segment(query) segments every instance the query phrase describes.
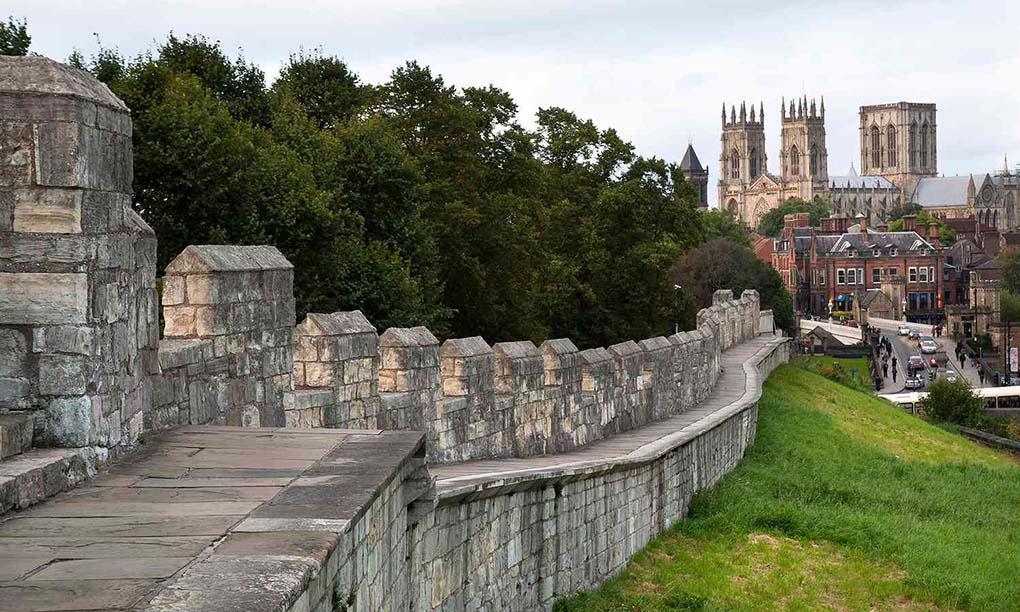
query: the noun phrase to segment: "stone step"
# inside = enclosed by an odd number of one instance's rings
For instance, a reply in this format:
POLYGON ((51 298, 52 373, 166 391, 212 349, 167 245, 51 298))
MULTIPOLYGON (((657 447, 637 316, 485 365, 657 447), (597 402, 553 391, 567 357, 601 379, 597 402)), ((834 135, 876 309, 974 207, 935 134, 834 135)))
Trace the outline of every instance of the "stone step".
POLYGON ((77 449, 31 449, 0 462, 0 515, 14 509, 24 509, 70 488, 95 475, 98 461, 94 450, 89 448, 77 449))
POLYGON ((32 449, 33 433, 33 423, 31 415, 23 413, 2 413, 0 417, 0 461, 32 449))

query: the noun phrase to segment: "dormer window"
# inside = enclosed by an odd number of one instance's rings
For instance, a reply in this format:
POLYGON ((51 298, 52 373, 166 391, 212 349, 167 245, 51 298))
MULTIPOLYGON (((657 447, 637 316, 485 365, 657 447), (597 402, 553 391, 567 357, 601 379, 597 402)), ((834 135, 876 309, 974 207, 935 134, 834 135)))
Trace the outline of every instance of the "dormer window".
POLYGON ((897 250, 895 247, 891 247, 893 248, 890 248, 889 255, 892 256, 896 256, 897 254, 897 250))
POLYGON ((880 255, 880 249, 876 248, 875 247, 872 251, 874 257, 879 257, 880 255))

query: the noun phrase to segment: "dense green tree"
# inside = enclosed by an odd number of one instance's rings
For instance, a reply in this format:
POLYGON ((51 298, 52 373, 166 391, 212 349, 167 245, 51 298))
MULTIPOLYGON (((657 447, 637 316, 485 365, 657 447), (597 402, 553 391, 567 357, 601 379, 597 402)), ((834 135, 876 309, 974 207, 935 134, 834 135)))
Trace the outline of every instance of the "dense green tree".
POLYGON ((171 36, 153 51, 125 60, 118 51, 101 48, 88 62, 77 51, 70 61, 99 75, 133 110, 136 159, 135 206, 160 234, 160 266, 191 242, 273 243, 294 263, 299 312, 361 308, 377 326, 426 324, 440 335, 481 335, 492 341, 569 335, 583 347, 669 333, 677 326, 691 327, 697 303, 689 293, 675 290, 670 271, 679 258, 710 235, 744 237, 732 222, 696 210, 696 194, 674 165, 634 156, 634 148, 616 134, 557 106, 539 110, 534 131, 518 124, 518 108, 509 93, 491 86, 458 88, 414 61, 397 68, 383 85, 365 85, 341 60, 316 53, 293 55, 270 90, 261 72, 242 58, 229 60, 217 42, 195 35, 171 36))
POLYGON ((721 209, 704 209, 700 212, 706 240, 710 240, 714 238, 726 238, 740 245, 750 247, 751 243, 747 233, 731 212, 721 209))
POLYGON ((8 18, 7 22, 0 21, 0 55, 23 56, 28 54, 32 38, 27 29, 27 19, 16 20, 13 16, 8 18))
MULTIPOLYGON (((916 213, 909 213, 916 215, 915 223, 919 230, 918 230, 926 239, 928 236, 928 228, 934 226, 938 228, 939 240, 943 245, 951 245, 955 240, 955 231, 948 227, 945 221, 923 210, 916 213)), ((904 219, 901 217, 889 224, 889 231, 903 231, 904 227, 904 219)))
POLYGON ((951 423, 968 427, 979 427, 986 419, 983 399, 976 394, 963 377, 959 377, 956 381, 951 382, 944 378, 937 379, 928 384, 926 388, 927 395, 921 400, 920 405, 926 417, 938 421, 951 423))
POLYGON ((292 54, 281 70, 279 77, 273 85, 273 90, 296 99, 311 119, 321 128, 331 128, 350 120, 368 99, 368 89, 360 84, 358 75, 351 71, 345 62, 337 58, 323 55, 319 50, 308 53, 292 54))
POLYGON ((759 291, 762 309, 773 309, 777 327, 788 330, 793 324, 793 314, 792 301, 777 271, 768 264, 757 258, 751 250, 724 238, 719 238, 707 242, 685 253, 675 269, 674 276, 677 284, 690 293, 702 308, 711 305, 713 293, 719 289, 732 289, 737 297, 745 288, 759 291))
POLYGON ((1016 295, 1020 295, 1020 251, 1008 250, 1004 250, 998 257, 998 262, 1002 277, 1004 289, 1016 295))
POLYGON ((817 195, 813 200, 807 201, 800 198, 791 198, 782 203, 776 208, 763 215, 757 228, 759 232, 766 236, 778 238, 784 226, 784 217, 788 214, 806 212, 810 214, 810 222, 812 226, 818 226, 822 218, 829 216, 831 211, 829 203, 817 195))

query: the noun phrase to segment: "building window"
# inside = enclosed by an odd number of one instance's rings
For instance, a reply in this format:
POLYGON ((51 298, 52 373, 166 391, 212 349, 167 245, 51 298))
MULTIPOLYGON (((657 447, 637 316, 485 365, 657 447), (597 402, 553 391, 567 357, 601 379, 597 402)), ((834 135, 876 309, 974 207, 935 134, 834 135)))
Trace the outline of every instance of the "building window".
POLYGON ((819 171, 819 164, 817 148, 815 145, 812 145, 810 151, 810 172, 812 177, 818 175, 819 171))
POLYGON ((897 249, 894 247, 890 249, 889 254, 891 256, 896 256, 897 254, 897 249))
POLYGON ((749 158, 750 170, 750 178, 752 181, 759 176, 760 170, 758 156, 756 149, 752 148, 749 158))
POLYGON ((930 282, 936 282, 935 269, 934 267, 929 267, 929 272, 928 276, 930 280, 930 282))
POLYGON ((793 146, 790 151, 790 175, 794 177, 799 177, 800 175, 799 159, 800 155, 798 150, 796 146, 793 146))
POLYGON ((928 308, 928 293, 919 293, 919 308, 923 310, 928 308))
POLYGON ((881 276, 882 268, 872 268, 872 283, 881 283, 881 276))
POLYGON ((734 179, 738 179, 740 177, 739 164, 740 159, 739 154, 735 148, 731 152, 729 164, 730 166, 730 177, 734 179))
POLYGON ((877 168, 881 167, 881 137, 879 128, 876 125, 871 128, 872 167, 877 168))
POLYGON ((924 267, 920 267, 918 270, 918 282, 923 283, 928 283, 928 268, 924 267))
POLYGON ((824 286, 826 281, 825 275, 825 271, 826 270, 822 269, 821 270, 817 270, 818 276, 818 283, 820 286, 824 286))
POLYGON ((918 145, 917 141, 918 137, 918 128, 916 122, 912 122, 909 131, 909 162, 912 169, 917 167, 918 161, 917 159, 918 155, 918 145))
POLYGON ((926 121, 922 126, 921 131, 920 163, 921 167, 927 167, 929 164, 929 127, 926 121))
POLYGON ((890 125, 887 128, 887 161, 889 166, 896 166, 896 131, 894 126, 890 125))
POLYGON ((908 282, 913 283, 917 282, 918 275, 916 267, 908 267, 908 282))
POLYGON ((894 279, 898 277, 898 269, 896 268, 888 268, 887 274, 889 278, 893 278, 894 279))
POLYGON ((837 277, 836 281, 838 285, 846 284, 846 269, 837 269, 836 271, 837 277))
POLYGON ((865 280, 864 269, 860 267, 857 271, 857 284, 861 284, 861 285, 865 284, 865 280))
POLYGON ((876 248, 872 250, 872 253, 874 257, 879 257, 880 255, 880 249, 876 248))

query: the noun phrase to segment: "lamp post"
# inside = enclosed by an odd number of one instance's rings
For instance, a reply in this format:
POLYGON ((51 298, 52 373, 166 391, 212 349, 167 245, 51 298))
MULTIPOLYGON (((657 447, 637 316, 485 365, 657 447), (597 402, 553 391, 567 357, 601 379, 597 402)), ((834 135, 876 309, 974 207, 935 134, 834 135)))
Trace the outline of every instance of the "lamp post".
POLYGON ((901 300, 901 310, 904 322, 907 322, 907 301, 905 295, 901 300))
MULTIPOLYGON (((674 284, 673 287, 675 292, 676 300, 676 309, 679 310, 681 293, 679 292, 684 288, 679 284, 674 284)), ((677 313, 674 323, 675 323, 675 334, 679 334, 679 324, 678 319, 679 313, 677 313)))

